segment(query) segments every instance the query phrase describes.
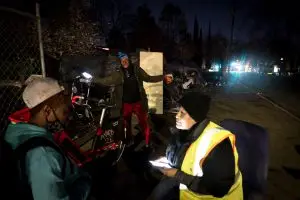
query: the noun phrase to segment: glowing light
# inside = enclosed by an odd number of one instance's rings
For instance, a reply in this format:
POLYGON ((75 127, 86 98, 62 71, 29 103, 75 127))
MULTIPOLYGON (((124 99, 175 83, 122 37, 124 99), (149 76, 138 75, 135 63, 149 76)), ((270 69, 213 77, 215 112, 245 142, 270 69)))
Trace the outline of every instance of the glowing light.
POLYGON ((83 72, 82 75, 87 79, 91 79, 93 76, 90 74, 86 72, 83 72))
POLYGON ((239 71, 243 68, 242 67, 241 63, 237 62, 233 62, 232 61, 231 66, 237 69, 237 71, 239 71))
POLYGON ((275 73, 279 73, 279 67, 276 66, 278 65, 275 65, 273 71, 275 73))

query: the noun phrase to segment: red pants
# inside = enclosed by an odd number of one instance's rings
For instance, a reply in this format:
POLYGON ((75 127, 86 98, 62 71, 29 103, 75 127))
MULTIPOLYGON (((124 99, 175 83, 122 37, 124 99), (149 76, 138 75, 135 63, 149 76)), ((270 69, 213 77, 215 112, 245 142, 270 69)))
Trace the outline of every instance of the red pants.
POLYGON ((139 124, 141 127, 145 137, 145 142, 147 146, 149 143, 150 131, 150 127, 148 121, 148 113, 143 110, 141 102, 136 102, 138 103, 123 103, 123 115, 125 122, 127 130, 130 136, 132 135, 131 128, 131 120, 133 112, 137 117, 139 122, 139 124))

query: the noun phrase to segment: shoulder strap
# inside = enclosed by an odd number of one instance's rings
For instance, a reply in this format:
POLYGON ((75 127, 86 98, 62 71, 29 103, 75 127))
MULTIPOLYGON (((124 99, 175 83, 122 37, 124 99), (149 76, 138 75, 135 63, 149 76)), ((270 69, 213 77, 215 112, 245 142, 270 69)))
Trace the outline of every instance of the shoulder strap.
POLYGON ((31 138, 17 147, 14 152, 15 157, 20 164, 20 177, 22 181, 27 179, 25 171, 25 160, 27 152, 28 152, 33 149, 40 147, 50 147, 52 148, 62 155, 63 161, 62 173, 62 177, 65 177, 66 165, 66 158, 64 153, 63 152, 55 143, 44 137, 37 137, 39 136, 31 138))

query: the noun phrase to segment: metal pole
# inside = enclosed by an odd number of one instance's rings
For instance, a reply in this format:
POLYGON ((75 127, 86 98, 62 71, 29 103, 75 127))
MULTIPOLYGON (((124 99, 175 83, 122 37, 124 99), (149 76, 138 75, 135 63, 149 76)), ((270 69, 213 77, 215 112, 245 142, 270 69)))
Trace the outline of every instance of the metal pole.
MULTIPOLYGON (((233 46, 234 30, 235 25, 236 9, 236 4, 235 0, 232 0, 231 17, 232 17, 231 20, 230 36, 229 47, 227 53, 227 62, 229 58, 232 57, 233 53, 233 46)), ((229 72, 230 70, 230 65, 228 65, 229 67, 229 72)))
POLYGON ((232 6, 234 6, 232 12, 231 26, 230 35, 230 48, 229 50, 231 54, 232 52, 232 46, 234 34, 235 19, 236 10, 235 9, 235 5, 232 6))
POLYGON ((42 72, 42 76, 45 77, 46 77, 45 63, 44 58, 43 44, 42 39, 41 21, 40 14, 40 7, 39 3, 36 3, 36 11, 37 27, 38 35, 39 45, 40 53, 40 57, 42 72))

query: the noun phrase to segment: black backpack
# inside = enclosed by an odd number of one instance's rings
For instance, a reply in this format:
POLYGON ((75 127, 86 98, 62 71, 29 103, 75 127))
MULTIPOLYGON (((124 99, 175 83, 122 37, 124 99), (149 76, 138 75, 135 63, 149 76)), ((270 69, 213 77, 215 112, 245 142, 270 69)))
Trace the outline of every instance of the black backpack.
POLYGON ((19 199, 21 196, 23 200, 31 200, 33 199, 30 187, 27 182, 27 179, 25 171, 25 160, 27 152, 35 148, 43 146, 46 147, 50 147, 54 149, 58 152, 62 154, 64 159, 62 175, 64 178, 65 174, 66 162, 66 158, 60 148, 56 144, 49 140, 44 137, 34 137, 28 140, 17 147, 14 151, 9 144, 5 141, 2 136, 0 139, 0 179, 3 184, 0 189, 1 193, 1 199, 6 196, 12 199, 19 199))

